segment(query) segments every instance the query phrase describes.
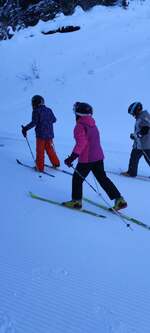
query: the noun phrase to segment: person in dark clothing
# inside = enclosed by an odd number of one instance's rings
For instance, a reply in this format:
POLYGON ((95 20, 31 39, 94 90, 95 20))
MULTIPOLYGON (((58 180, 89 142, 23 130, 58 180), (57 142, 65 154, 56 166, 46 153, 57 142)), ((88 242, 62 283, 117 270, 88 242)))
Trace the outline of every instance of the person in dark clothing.
POLYGON ((150 167, 150 115, 147 110, 143 110, 143 105, 139 102, 135 102, 130 105, 128 109, 128 113, 133 116, 136 120, 135 124, 134 133, 130 133, 130 138, 134 141, 129 161, 128 170, 124 172, 120 173, 123 175, 129 177, 136 177, 137 175, 139 161, 142 156, 146 159, 145 160, 148 164, 150 167))
POLYGON ((32 116, 32 121, 25 126, 22 126, 22 133, 25 138, 27 134, 27 131, 34 127, 35 127, 36 139, 36 166, 38 171, 42 172, 44 169, 44 154, 46 150, 46 152, 48 156, 50 161, 54 167, 58 167, 60 166, 60 162, 55 151, 53 143, 54 134, 53 125, 56 121, 54 114, 51 109, 45 106, 43 97, 38 95, 36 95, 32 97, 32 109, 33 107, 32 116))
POLYGON ((74 160, 78 158, 78 163, 74 172, 72 180, 72 200, 62 203, 68 207, 81 209, 82 205, 82 185, 84 180, 88 175, 91 170, 95 177, 101 186, 107 194, 111 200, 115 199, 114 209, 117 210, 127 207, 127 203, 121 195, 117 188, 107 176, 104 170, 104 161, 103 163, 104 156, 100 141, 100 137, 98 129, 92 116, 93 110, 91 106, 86 103, 76 102, 74 106, 74 110, 76 118, 76 125, 74 129, 74 136, 76 143, 71 155, 65 159, 64 163, 69 167, 71 167, 74 160))

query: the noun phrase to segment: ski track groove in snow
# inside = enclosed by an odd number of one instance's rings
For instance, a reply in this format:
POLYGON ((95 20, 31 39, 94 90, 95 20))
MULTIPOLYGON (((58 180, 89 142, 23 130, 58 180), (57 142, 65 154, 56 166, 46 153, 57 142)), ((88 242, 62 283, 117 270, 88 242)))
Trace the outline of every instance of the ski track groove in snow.
MULTIPOLYGON (((1 42, 0 82, 1 86, 1 118, 0 143, 5 145, 1 151, 0 173, 1 177, 0 262, 0 333, 150 333, 150 317, 149 256, 150 250, 149 233, 141 228, 132 224, 135 232, 130 232, 119 222, 117 217, 108 214, 106 222, 78 215, 70 211, 41 203, 34 203, 27 195, 29 190, 47 197, 54 196, 56 200, 69 200, 71 192, 71 178, 61 174, 52 179, 48 179, 44 175, 40 180, 37 174, 17 166, 16 157, 34 165, 26 142, 21 133, 21 126, 31 119, 31 97, 38 92, 45 97, 47 103, 54 111, 58 120, 55 126, 55 145, 62 162, 73 147, 72 131, 74 124, 72 109, 73 103, 78 100, 90 102, 94 109, 94 116, 101 133, 102 142, 106 154, 105 169, 124 170, 127 166, 131 144, 128 136, 133 130, 134 124, 127 114, 128 105, 135 100, 141 100, 145 107, 150 111, 149 93, 150 17, 149 0, 141 6, 124 11, 119 8, 110 9, 99 6, 85 14, 79 7, 72 17, 60 15, 54 22, 41 22, 36 26, 18 32, 12 40, 1 42), (73 34, 56 34, 55 36, 43 37, 40 32, 43 27, 47 30, 56 26, 68 24, 81 24, 81 31, 73 34), (35 60, 40 75, 38 81, 34 78, 31 68, 35 60), (25 75, 29 80, 19 79, 25 75)), ((149 223, 149 184, 111 176, 113 180, 128 201, 127 213, 149 223)), ((84 184, 84 195, 98 202, 99 198, 84 184)), ((139 167, 139 173, 148 174, 149 170, 142 160, 139 167)), ((30 144, 35 154, 34 130, 29 133, 30 144)), ((90 180, 93 185, 93 179, 90 175, 90 180)))

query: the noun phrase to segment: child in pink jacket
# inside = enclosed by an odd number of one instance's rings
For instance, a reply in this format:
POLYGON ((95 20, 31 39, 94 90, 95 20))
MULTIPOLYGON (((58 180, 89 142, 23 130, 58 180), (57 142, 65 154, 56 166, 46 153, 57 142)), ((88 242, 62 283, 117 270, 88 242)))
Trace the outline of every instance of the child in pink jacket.
POLYGON ((121 195, 117 188, 107 176, 104 170, 104 162, 103 164, 104 154, 101 145, 99 131, 92 116, 93 112, 92 108, 89 104, 85 103, 76 102, 74 105, 74 111, 76 118, 76 125, 74 129, 74 136, 76 143, 70 156, 65 159, 64 163, 69 167, 71 167, 74 160, 78 158, 78 163, 74 172, 72 180, 72 200, 63 203, 65 206, 78 209, 82 208, 82 185, 84 180, 88 175, 91 170, 98 182, 107 194, 111 200, 115 199, 114 209, 117 210, 127 207, 127 203, 121 195))

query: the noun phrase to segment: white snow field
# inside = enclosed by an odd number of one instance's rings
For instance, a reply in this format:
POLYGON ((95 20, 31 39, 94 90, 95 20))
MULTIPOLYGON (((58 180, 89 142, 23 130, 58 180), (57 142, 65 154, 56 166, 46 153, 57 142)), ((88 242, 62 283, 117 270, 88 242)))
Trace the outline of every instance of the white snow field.
MULTIPOLYGON (((150 231, 133 223, 129 229, 119 217, 84 202, 84 208, 106 215, 106 219, 94 217, 30 198, 29 191, 60 202, 71 199, 71 177, 51 169, 54 178, 39 174, 30 169, 19 166, 16 162, 16 158, 33 166, 33 161, 28 145, 21 132, 21 125, 31 121, 31 97, 35 94, 43 95, 47 106, 51 107, 57 118, 55 129, 55 146, 61 161, 61 168, 68 170, 63 161, 71 152, 74 144, 73 129, 75 122, 72 106, 77 101, 89 102, 94 107, 94 117, 100 130, 101 140, 105 154, 105 170, 126 170, 132 144, 129 137, 134 127, 134 119, 127 114, 128 105, 135 101, 141 101, 145 109, 150 110, 149 82, 150 78, 150 2, 133 2, 128 10, 98 6, 86 13, 78 8, 73 16, 67 17, 61 15, 51 22, 40 22, 37 26, 18 32, 11 40, 0 42, 0 98, 1 102, 0 143, 0 171, 1 183, 0 208, 0 333, 150 333, 150 268, 149 264, 150 246, 150 231), (44 35, 40 32, 69 24, 82 26, 79 31, 65 34, 44 35)), ((149 202, 150 182, 108 174, 128 202, 128 206, 123 212, 150 225, 150 207, 149 202)), ((105 202, 85 183, 83 195, 97 202, 105 202)), ((139 174, 150 176, 149 166, 141 159, 139 166, 139 174)), ((35 155, 35 133, 32 129, 28 134, 28 140, 35 155)), ((111 205, 113 204, 99 186, 100 195, 111 205)), ((96 188, 93 176, 86 178, 96 188)))

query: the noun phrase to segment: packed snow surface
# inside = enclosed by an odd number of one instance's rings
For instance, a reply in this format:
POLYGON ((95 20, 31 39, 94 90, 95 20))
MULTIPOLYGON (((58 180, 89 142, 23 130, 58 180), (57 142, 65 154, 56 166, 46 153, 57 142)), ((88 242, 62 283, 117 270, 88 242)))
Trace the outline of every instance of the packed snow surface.
MULTIPOLYGON (((101 135, 101 140, 105 155, 105 170, 127 170, 128 162, 132 143, 129 137, 134 127, 134 119, 127 114, 128 105, 135 101, 141 101, 145 109, 150 110, 149 84, 150 70, 150 5, 148 0, 142 5, 137 1, 127 10, 97 6, 86 14, 79 7, 72 17, 59 16, 52 22, 40 22, 37 26, 20 31, 10 40, 0 42, 0 78, 1 94, 0 151, 1 156, 0 171, 1 178, 0 261, 0 333, 150 333, 150 268, 149 264, 150 244, 150 231, 132 223, 128 229, 119 217, 84 202, 83 207, 107 216, 105 220, 32 199, 27 194, 31 191, 41 196, 61 202, 71 198, 71 176, 53 170, 49 171, 56 177, 42 176, 30 169, 19 166, 16 162, 16 157, 30 165, 34 165, 30 150, 21 132, 21 125, 31 121, 31 97, 35 94, 41 94, 45 99, 46 105, 52 108, 57 120, 55 127, 55 148, 61 160, 61 168, 68 170, 63 161, 71 152, 74 144, 73 129, 75 122, 72 106, 77 101, 89 102, 94 107, 94 116, 101 135), (80 25, 81 29, 76 32, 63 34, 43 35, 40 31, 46 31, 67 25, 80 25)), ((124 213, 150 225, 149 198, 150 182, 127 178, 107 173, 129 204, 124 213)), ((113 204, 99 186, 99 196, 86 184, 84 184, 84 196, 101 203, 106 199, 109 205, 113 204)), ((149 166, 141 159, 138 172, 143 175, 150 175, 149 166)), ((27 135, 32 150, 35 155, 35 133, 32 129, 27 135)), ((96 186, 93 176, 89 175, 87 179, 95 188, 96 186)))

